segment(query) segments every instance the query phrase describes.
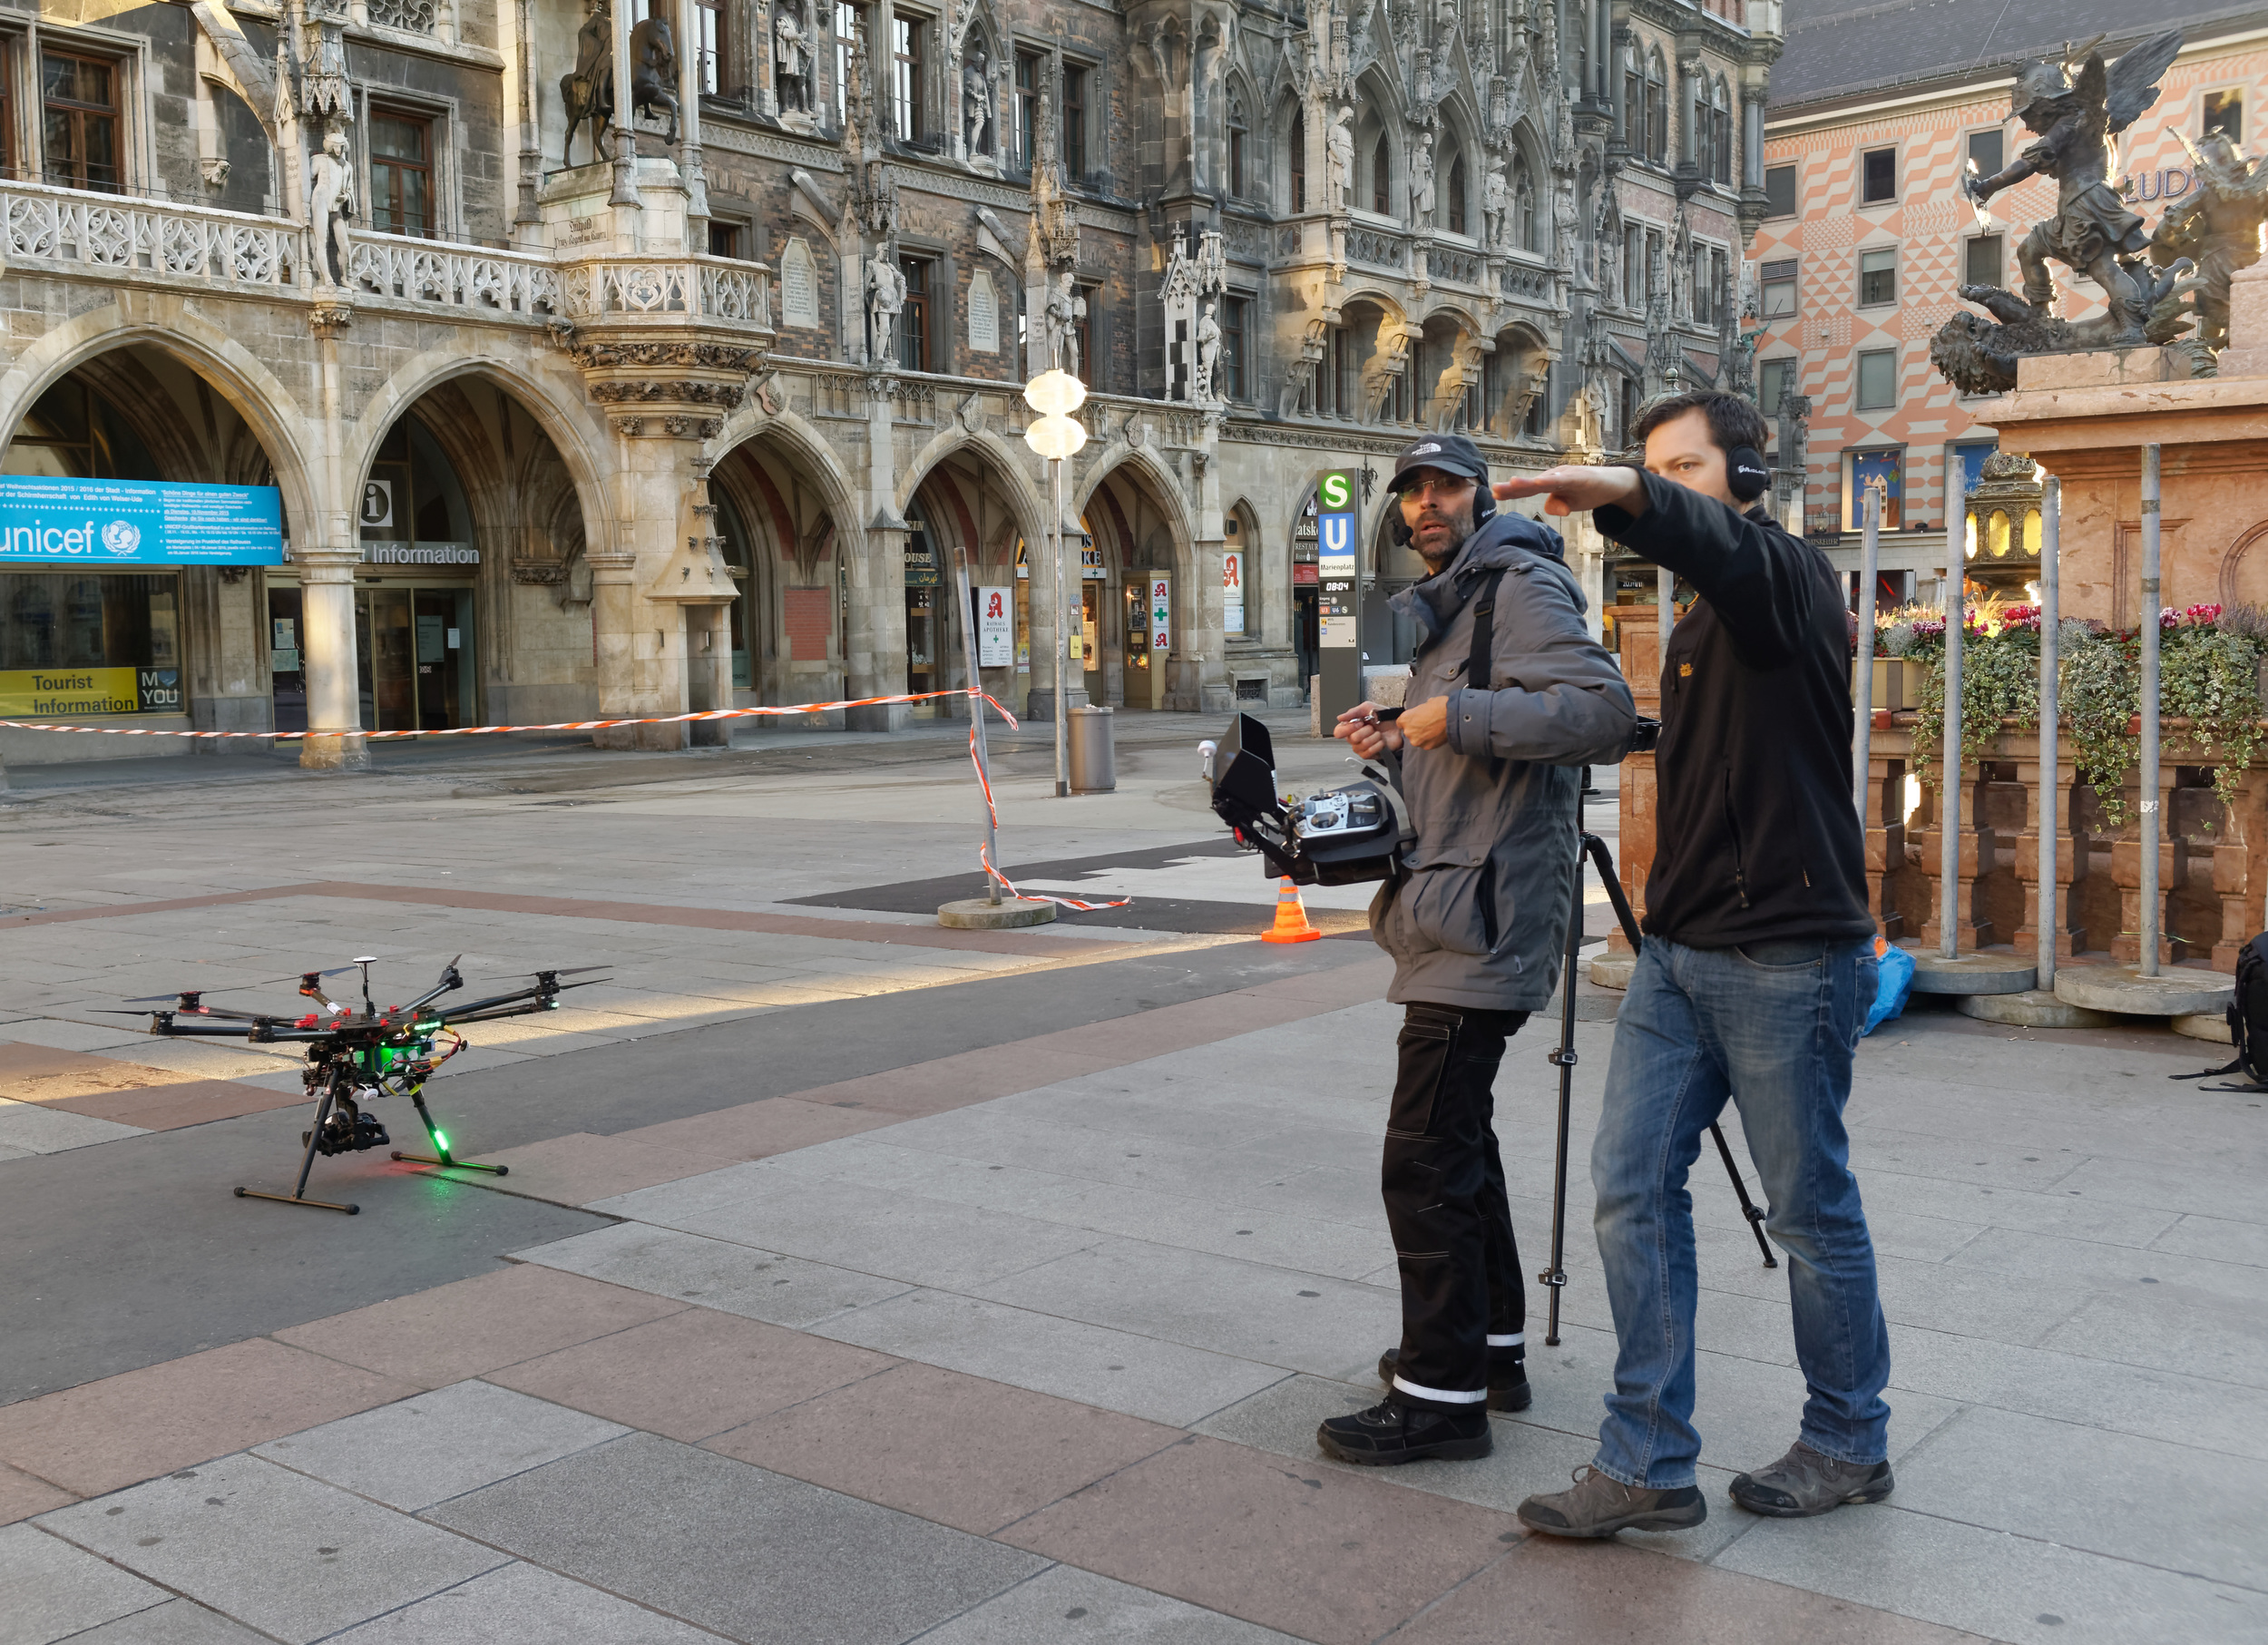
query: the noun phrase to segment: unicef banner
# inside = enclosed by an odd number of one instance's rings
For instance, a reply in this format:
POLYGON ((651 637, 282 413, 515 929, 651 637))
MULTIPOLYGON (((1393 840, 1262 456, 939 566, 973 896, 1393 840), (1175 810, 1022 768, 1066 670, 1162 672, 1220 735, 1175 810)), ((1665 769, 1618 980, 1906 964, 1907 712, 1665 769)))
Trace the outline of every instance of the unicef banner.
POLYGON ((35 561, 116 565, 199 564, 281 565, 284 560, 279 492, 274 487, 0 475, 0 563, 35 561))

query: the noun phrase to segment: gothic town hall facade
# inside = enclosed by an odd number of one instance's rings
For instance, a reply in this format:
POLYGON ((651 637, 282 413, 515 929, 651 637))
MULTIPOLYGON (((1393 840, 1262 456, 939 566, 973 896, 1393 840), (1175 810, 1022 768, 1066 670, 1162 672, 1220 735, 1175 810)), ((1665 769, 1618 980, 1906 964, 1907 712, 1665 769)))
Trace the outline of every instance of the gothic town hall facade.
MULTIPOLYGON (((1070 700, 1205 711, 1300 703, 1317 662, 1312 493, 1322 472, 1355 471, 1365 493, 1364 651, 1374 664, 1407 657, 1383 597, 1420 570, 1376 525, 1393 454, 1422 430, 1466 430, 1506 474, 1616 450, 1638 404, 1677 386, 1745 387, 1743 247, 1762 213, 1761 118, 1781 24, 1774 0, 215 0, 91 7, 0 8, 0 411, 10 476, 274 488, 286 548, 269 565, 95 552, 86 533, 9 534, 0 575, 0 718, 28 718, 55 678, 90 681, 103 725, 307 732, 308 764, 359 764, 367 733, 835 701, 964 687, 970 662, 958 579, 994 602, 977 651, 983 687, 1015 710, 1052 706, 1060 635, 1070 700), (1022 384, 1057 362, 1086 382, 1085 446, 1060 475, 1068 545, 1057 589, 1047 466, 1025 446, 1022 384)), ((0 753, 22 760, 150 750, 150 740, 0 732, 0 753)), ((951 698, 798 718, 880 731, 963 706, 951 698)), ((702 724, 612 734, 662 747, 722 737, 702 724)), ((1612 573, 1579 539, 1572 554, 1599 605, 1612 573)))

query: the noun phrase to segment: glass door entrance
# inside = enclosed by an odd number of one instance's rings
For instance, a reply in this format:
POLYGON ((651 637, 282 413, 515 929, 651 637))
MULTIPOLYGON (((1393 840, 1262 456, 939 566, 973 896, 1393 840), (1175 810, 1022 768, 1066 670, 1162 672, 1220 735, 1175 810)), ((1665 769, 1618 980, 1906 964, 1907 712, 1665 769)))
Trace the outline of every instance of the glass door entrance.
POLYGON ((473 590, 377 586, 357 590, 357 653, 362 727, 368 730, 437 730, 467 725, 475 703, 473 590))

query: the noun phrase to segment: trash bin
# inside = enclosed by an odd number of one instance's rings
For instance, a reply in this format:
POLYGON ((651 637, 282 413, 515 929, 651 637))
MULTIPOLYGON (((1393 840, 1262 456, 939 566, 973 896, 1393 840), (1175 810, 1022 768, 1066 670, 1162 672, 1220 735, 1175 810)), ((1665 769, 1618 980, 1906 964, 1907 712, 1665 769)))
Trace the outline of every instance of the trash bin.
POLYGON ((1069 784, 1074 794, 1116 789, 1113 708, 1089 705, 1071 709, 1067 716, 1069 784))

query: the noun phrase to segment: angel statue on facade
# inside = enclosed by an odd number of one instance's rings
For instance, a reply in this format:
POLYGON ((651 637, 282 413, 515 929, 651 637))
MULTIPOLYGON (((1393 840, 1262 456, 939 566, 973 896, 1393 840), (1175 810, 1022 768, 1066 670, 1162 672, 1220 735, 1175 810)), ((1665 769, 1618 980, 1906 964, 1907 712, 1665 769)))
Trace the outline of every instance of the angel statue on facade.
POLYGON ((2148 304, 2132 272, 2150 243, 2141 218, 2127 207, 2107 181, 2114 162, 2109 139, 2126 129, 2158 99, 2157 83, 2181 47, 2182 32, 2169 29, 2136 45, 2107 68, 2097 47, 2100 35, 2056 60, 2029 60, 2020 67, 2010 111, 2036 136, 2006 169, 1988 179, 1967 171, 1960 182, 1964 196, 1980 209, 1994 194, 2035 175, 2056 178, 2059 186, 2056 215, 2034 226, 2016 252, 2024 278, 2022 300, 2034 318, 2048 318, 2056 295, 2051 259, 2087 275, 2104 291, 2114 323, 2112 341, 2141 343, 2148 304), (2068 64, 2084 53, 2076 82, 2068 73, 2068 64))

